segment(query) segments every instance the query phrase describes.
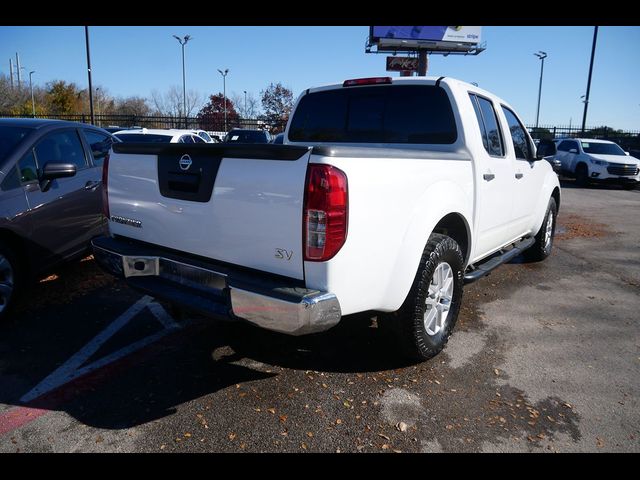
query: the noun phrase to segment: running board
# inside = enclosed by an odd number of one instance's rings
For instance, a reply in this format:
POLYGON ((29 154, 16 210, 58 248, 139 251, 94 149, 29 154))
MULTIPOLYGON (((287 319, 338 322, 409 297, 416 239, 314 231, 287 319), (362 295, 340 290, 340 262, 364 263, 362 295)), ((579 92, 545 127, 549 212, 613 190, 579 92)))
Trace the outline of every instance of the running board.
POLYGON ((492 270, 516 257, 525 250, 533 245, 535 241, 535 237, 528 237, 515 243, 513 248, 497 256, 490 257, 489 259, 481 263, 471 271, 465 272, 464 281, 465 284, 473 282, 489 274, 492 270))

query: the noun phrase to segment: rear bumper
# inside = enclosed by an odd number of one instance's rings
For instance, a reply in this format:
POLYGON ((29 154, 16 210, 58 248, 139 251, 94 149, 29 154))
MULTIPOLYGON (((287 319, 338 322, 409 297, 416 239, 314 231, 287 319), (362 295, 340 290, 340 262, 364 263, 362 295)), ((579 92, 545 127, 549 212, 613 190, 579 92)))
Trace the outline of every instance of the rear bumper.
POLYGON ((334 326, 340 321, 341 311, 338 299, 334 294, 305 288, 293 280, 215 264, 159 247, 119 238, 99 237, 92 241, 94 256, 98 264, 109 273, 123 279, 133 288, 174 304, 212 317, 243 319, 263 328, 292 335, 302 335, 324 331, 334 326))

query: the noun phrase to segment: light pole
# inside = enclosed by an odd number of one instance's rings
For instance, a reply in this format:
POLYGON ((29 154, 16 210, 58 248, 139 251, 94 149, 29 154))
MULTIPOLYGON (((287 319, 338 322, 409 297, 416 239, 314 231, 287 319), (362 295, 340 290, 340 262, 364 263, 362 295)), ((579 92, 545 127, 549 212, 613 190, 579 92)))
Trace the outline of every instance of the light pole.
POLYGON ((539 85, 538 102, 537 106, 536 123, 536 129, 538 129, 539 121, 539 113, 540 109, 541 93, 543 76, 544 60, 547 56, 547 52, 540 51, 533 54, 538 57, 541 61, 541 69, 539 85))
POLYGON ((29 74, 30 89, 31 93, 32 107, 32 115, 34 119, 35 117, 35 106, 33 89, 32 80, 32 74, 36 72, 35 71, 31 71, 29 74))
POLYGON ((228 68, 223 71, 219 69, 218 68, 218 72, 222 75, 223 79, 223 88, 224 108, 224 122, 225 134, 227 131, 227 112, 226 91, 226 77, 229 71, 229 69, 228 68))
POLYGON ((89 96, 90 110, 91 124, 95 125, 93 101, 92 77, 90 56, 89 35, 88 26, 85 26, 86 53, 87 57, 88 85, 89 83, 89 96))
POLYGON ((581 132, 584 133, 585 129, 587 114, 589 100, 590 90, 592 75, 594 60, 597 37, 598 31, 598 26, 594 26, 594 32, 592 48, 590 63, 587 86, 586 97, 584 102, 585 104, 582 123, 581 132))
POLYGON ((244 117, 246 118, 248 116, 247 113, 247 92, 245 89, 244 94, 244 117))
MULTIPOLYGON (((100 102, 99 93, 100 87, 97 87, 96 90, 96 107, 97 115, 99 118, 100 114, 100 109, 99 100, 100 102)), ((99 119, 98 120, 98 126, 101 126, 101 123, 99 119)))
POLYGON ((185 52, 184 48, 187 43, 192 37, 189 35, 185 35, 183 39, 176 35, 173 35, 174 38, 177 39, 181 46, 182 50, 182 62, 183 84, 183 111, 185 123, 185 128, 187 128, 187 122, 186 101, 186 86, 185 63, 185 52))

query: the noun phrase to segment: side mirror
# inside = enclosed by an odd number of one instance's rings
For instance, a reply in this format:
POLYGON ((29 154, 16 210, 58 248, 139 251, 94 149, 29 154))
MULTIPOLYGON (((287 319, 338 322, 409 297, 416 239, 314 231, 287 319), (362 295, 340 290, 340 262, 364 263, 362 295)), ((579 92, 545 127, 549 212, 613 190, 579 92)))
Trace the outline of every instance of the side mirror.
POLYGON ((627 151, 623 152, 626 154, 624 155, 630 156, 630 153, 627 151))
POLYGON ((71 177, 76 175, 77 169, 75 164, 59 163, 46 163, 40 173, 39 178, 40 187, 42 192, 45 192, 49 190, 51 186, 51 182, 55 179, 60 178, 71 177))
POLYGON ((541 160, 545 157, 555 155, 557 152, 556 144, 551 140, 546 139, 542 139, 539 143, 536 152, 536 160, 541 160))
POLYGON ((573 148, 569 150, 569 153, 577 154, 578 153, 577 149, 573 148))

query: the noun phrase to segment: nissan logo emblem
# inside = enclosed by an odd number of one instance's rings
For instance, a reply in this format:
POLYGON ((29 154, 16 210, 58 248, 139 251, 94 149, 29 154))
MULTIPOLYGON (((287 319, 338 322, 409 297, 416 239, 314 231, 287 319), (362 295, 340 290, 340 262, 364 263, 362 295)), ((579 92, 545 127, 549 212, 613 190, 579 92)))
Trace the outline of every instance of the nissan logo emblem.
POLYGON ((185 154, 180 158, 179 163, 180 169, 185 171, 187 170, 191 167, 192 163, 191 157, 187 154, 185 154))

